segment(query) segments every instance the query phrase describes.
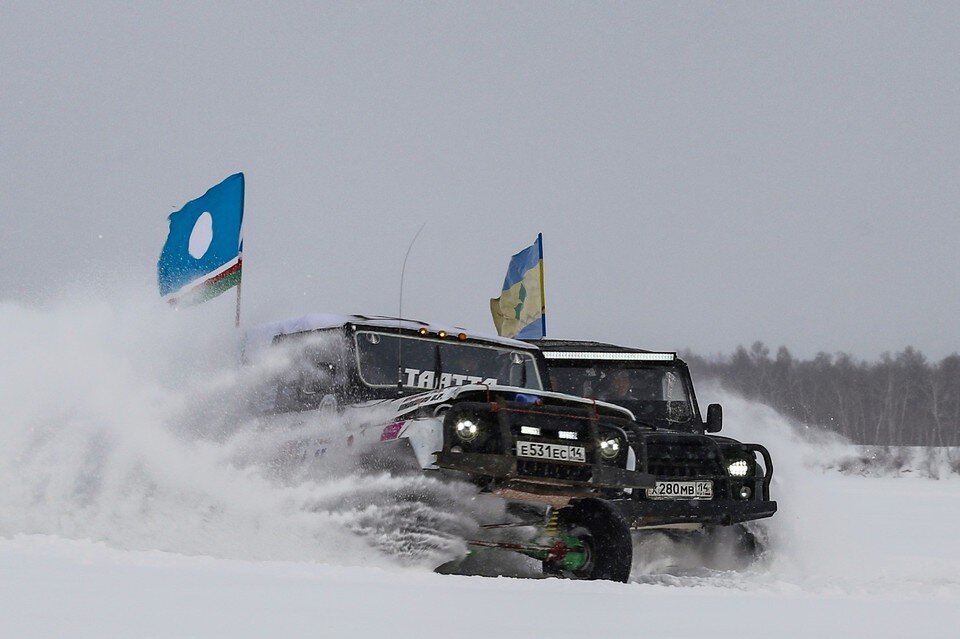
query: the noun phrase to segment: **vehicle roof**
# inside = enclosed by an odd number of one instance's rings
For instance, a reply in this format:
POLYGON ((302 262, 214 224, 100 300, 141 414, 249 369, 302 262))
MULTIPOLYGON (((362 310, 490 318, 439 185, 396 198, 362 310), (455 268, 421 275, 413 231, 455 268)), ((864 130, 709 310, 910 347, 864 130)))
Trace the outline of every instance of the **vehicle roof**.
POLYGON ((530 343, 513 339, 477 333, 461 327, 409 319, 401 319, 385 316, 346 315, 318 313, 274 322, 255 327, 247 331, 247 345, 269 344, 275 337, 317 330, 339 328, 352 325, 364 328, 389 329, 401 329, 415 331, 425 328, 433 335, 442 330, 454 336, 461 332, 467 334, 469 340, 480 340, 513 348, 532 350, 530 343))
POLYGON ((527 341, 541 349, 545 354, 552 353, 569 353, 573 352, 586 353, 611 353, 632 354, 656 356, 664 356, 663 361, 680 361, 675 351, 653 351, 588 340, 558 339, 532 339, 527 341), (670 356, 668 360, 665 356, 670 356))

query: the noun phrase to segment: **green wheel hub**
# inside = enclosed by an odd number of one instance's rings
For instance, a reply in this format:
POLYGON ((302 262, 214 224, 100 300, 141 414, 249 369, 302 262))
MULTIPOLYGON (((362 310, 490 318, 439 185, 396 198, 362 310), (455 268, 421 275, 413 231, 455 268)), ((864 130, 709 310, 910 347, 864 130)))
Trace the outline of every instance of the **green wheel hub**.
POLYGON ((582 540, 574 536, 566 534, 560 534, 560 542, 565 550, 557 563, 562 570, 574 572, 582 569, 590 561, 590 548, 583 544, 582 540))

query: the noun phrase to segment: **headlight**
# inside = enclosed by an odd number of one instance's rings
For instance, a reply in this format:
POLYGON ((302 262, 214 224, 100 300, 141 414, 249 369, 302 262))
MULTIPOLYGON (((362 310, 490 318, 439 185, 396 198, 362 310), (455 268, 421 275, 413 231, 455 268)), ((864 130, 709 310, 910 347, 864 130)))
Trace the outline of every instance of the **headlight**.
POLYGON ((605 438, 601 437, 598 443, 598 446, 602 457, 606 459, 614 459, 619 455, 621 448, 621 441, 619 437, 611 437, 605 438))
POLYGON ((749 471, 749 463, 745 460, 737 460, 730 463, 727 468, 729 475, 735 477, 745 477, 749 471))
POLYGON ((480 427, 478 423, 472 419, 465 417, 459 419, 454 426, 455 433, 459 439, 465 442, 472 442, 477 438, 480 432, 480 427))

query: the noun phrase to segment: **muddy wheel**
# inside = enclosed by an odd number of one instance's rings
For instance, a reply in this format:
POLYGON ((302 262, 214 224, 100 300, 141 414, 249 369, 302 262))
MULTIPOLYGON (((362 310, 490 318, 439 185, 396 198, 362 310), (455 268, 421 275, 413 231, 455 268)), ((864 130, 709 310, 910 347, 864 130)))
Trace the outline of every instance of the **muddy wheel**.
POLYGON ((559 535, 557 552, 549 559, 542 562, 544 575, 571 579, 628 581, 632 562, 632 543, 629 529, 623 518, 606 502, 594 499, 587 499, 576 503, 559 511, 559 535))

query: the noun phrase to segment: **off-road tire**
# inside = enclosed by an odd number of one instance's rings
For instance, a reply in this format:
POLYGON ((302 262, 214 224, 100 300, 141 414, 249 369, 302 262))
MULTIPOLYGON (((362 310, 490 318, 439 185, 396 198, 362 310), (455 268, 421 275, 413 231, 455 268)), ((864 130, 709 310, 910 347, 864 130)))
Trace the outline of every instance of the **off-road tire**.
POLYGON ((606 502, 598 499, 584 499, 560 510, 558 520, 561 533, 575 537, 583 544, 588 555, 587 563, 580 569, 575 571, 565 570, 554 561, 543 561, 544 575, 570 579, 624 581, 629 580, 633 551, 630 531, 623 517, 606 502))

